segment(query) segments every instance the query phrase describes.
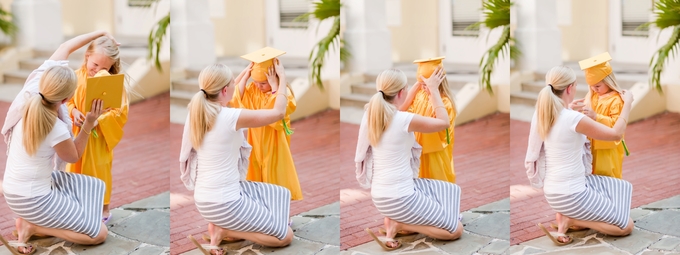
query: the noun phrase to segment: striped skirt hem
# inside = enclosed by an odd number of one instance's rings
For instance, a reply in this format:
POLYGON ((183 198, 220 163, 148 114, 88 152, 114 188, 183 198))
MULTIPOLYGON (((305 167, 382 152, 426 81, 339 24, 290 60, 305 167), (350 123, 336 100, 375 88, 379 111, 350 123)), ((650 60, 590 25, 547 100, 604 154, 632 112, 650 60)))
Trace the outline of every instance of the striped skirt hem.
POLYGON ((452 233, 457 230, 460 211, 460 197, 461 191, 459 186, 452 183, 430 179, 418 178, 414 180, 414 193, 408 196, 397 198, 383 198, 373 197, 372 199, 375 206, 382 215, 398 222, 413 225, 421 225, 432 226, 444 229, 452 233))
POLYGON ((47 228, 64 229, 88 235, 93 238, 99 235, 102 223, 102 214, 103 200, 105 189, 105 184, 101 180, 85 175, 60 171, 53 171, 51 175, 52 179, 52 190, 46 195, 35 197, 24 197, 5 193, 4 195, 9 208, 20 217, 33 224, 47 228))
POLYGON ((195 202, 196 206, 199 212, 205 220, 218 226, 225 229, 244 232, 251 232, 262 233, 276 237, 280 240, 284 239, 288 232, 288 224, 290 209, 290 203, 291 195, 289 190, 281 186, 258 182, 240 181, 241 195, 239 199, 222 203, 212 202, 195 202))
POLYGON ((603 222, 617 226, 622 229, 626 228, 629 222, 632 193, 632 184, 627 181, 606 176, 592 175, 586 176, 586 189, 581 192, 573 194, 545 194, 546 199, 551 208, 557 212, 570 218, 587 221, 603 222))

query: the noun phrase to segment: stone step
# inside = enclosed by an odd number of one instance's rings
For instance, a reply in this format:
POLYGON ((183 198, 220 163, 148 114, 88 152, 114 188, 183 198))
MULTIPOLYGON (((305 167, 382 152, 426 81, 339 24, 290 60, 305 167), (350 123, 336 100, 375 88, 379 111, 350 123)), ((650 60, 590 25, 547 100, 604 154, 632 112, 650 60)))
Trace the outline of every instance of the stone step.
POLYGON ((363 109, 366 104, 367 104, 371 97, 371 96, 360 94, 343 94, 345 95, 341 95, 341 101, 340 105, 343 107, 349 107, 347 106, 356 107, 363 109))
POLYGON ((189 103, 191 99, 195 94, 196 93, 192 93, 184 91, 177 91, 171 90, 170 93, 170 102, 175 105, 180 106, 186 107, 189 103))
MULTIPOLYGON (((31 59, 21 60, 19 62, 19 68, 25 70, 31 70, 31 71, 36 69, 41 65, 43 64, 46 59, 40 58, 35 58, 31 59)), ((69 62, 69 67, 75 70, 81 67, 82 63, 82 60, 75 61, 71 60, 69 62)))
MULTIPOLYGON (((536 81, 532 82, 522 83, 522 91, 535 93, 537 95, 541 90, 542 89, 547 86, 544 81, 536 81)), ((576 87, 577 91, 575 99, 576 98, 584 98, 586 95, 589 89, 586 85, 580 84, 579 83, 576 87)))
POLYGON ((4 83, 11 84, 24 84, 27 78, 30 74, 33 71, 29 70, 25 70, 21 69, 22 70, 17 70, 9 71, 4 73, 4 83))
POLYGON ((20 92, 23 87, 23 84, 11 83, 3 83, 1 84, 0 85, 0 101, 7 102, 11 103, 15 98, 18 93, 20 92))
MULTIPOLYGON (((479 76, 476 74, 460 74, 450 73, 446 75, 449 86, 453 89, 460 90, 465 84, 470 83, 478 83, 479 76)), ((379 74, 379 73, 370 73, 364 73, 364 81, 368 82, 375 83, 379 74)), ((412 85, 417 82, 416 73, 414 70, 412 73, 405 72, 407 79, 407 84, 412 85)))
POLYGON ((535 106, 537 97, 537 95, 539 94, 531 92, 522 91, 518 92, 511 92, 510 99, 511 106, 513 104, 521 104, 529 106, 535 106))
POLYGON ((189 79, 186 79, 172 82, 172 88, 170 88, 174 91, 182 91, 190 93, 194 93, 198 91, 199 91, 199 87, 198 80, 197 78, 193 78, 189 79))

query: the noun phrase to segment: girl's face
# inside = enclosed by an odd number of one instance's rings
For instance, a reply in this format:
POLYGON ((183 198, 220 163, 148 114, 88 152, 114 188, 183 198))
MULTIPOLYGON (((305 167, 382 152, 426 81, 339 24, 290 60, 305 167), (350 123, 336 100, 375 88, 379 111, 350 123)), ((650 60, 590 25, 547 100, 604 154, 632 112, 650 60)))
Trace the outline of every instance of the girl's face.
POLYGON ((88 56, 87 57, 87 66, 86 64, 87 72, 87 76, 92 77, 101 70, 109 70, 115 62, 114 60, 107 56, 96 51, 88 56))
POLYGON ((611 91, 611 89, 602 81, 590 86, 591 90, 601 96, 611 91))
POLYGON ((254 82, 254 83, 258 88, 259 89, 264 93, 271 91, 271 87, 268 81, 261 82, 255 81, 254 82))

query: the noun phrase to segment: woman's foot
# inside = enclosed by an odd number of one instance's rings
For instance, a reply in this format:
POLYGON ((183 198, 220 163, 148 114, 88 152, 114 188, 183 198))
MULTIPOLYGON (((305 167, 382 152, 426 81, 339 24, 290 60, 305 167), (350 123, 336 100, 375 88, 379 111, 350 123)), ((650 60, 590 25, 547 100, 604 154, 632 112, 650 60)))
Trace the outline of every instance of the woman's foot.
MULTIPOLYGON (((35 226, 21 218, 17 218, 15 221, 15 226, 17 230, 17 237, 19 243, 24 243, 28 242, 30 238, 35 232, 35 226)), ((33 253, 35 248, 32 246, 17 246, 17 252, 24 254, 29 254, 33 253)))
POLYGON ((385 234, 387 238, 395 238, 397 233, 401 230, 400 228, 400 224, 397 222, 387 217, 385 217, 384 220, 385 231, 386 233, 385 234))

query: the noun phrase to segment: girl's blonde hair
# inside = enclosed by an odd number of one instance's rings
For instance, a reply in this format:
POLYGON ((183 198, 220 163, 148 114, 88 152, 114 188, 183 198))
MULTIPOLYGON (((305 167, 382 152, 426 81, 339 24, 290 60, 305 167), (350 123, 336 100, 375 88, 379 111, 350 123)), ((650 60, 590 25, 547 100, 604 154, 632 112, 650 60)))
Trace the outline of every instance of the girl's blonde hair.
MULTIPOLYGON (((453 110, 454 113, 457 113, 457 110, 455 100, 455 96, 451 90, 451 89, 446 78, 444 78, 439 86, 439 91, 443 99, 444 97, 448 98, 451 103, 453 110)), ((452 118, 455 116, 449 116, 452 118)))
POLYGON ((547 85, 539 92, 536 104, 536 109, 538 129, 539 134, 542 139, 545 140, 564 106, 564 101, 560 98, 569 85, 575 84, 576 76, 571 68, 564 66, 555 66, 547 73, 545 78, 547 85))
POLYGON ((381 136, 389 125, 394 115, 397 111, 397 108, 393 105, 391 103, 399 92, 406 87, 407 81, 406 75, 401 71, 397 69, 388 69, 380 73, 376 80, 376 87, 378 92, 371 97, 367 107, 368 131, 369 141, 372 146, 376 146, 380 140, 381 136))
MULTIPOLYGON (((617 81, 613 72, 612 73, 608 75, 603 78, 602 82, 612 90, 617 92, 617 93, 621 94, 622 90, 617 81)), ((593 94, 593 90, 589 87, 586 97, 586 105, 592 108, 591 103, 590 105, 590 100, 593 94)))
MULTIPOLYGON (((114 40, 106 36, 100 36, 94 40, 88 45, 83 63, 80 69, 87 70, 87 61, 89 57, 96 52, 100 53, 108 57, 114 62, 111 67, 107 70, 110 75, 122 73, 122 62, 120 56, 120 51, 118 46, 114 40)), ((130 76, 125 75, 124 89, 123 98, 123 104, 129 105, 129 99, 131 95, 137 96, 141 96, 132 89, 130 82, 130 76)))
POLYGON ((61 104, 63 100, 69 99, 74 95, 77 85, 77 79, 73 70, 64 66, 52 66, 45 70, 39 82, 39 94, 31 95, 24 109, 23 118, 23 137, 22 141, 28 155, 32 156, 36 154, 40 145, 51 131, 55 124, 57 117, 56 107, 61 104))
POLYGON ((198 78, 200 90, 193 96, 188 106, 190 116, 189 121, 191 138, 191 142, 194 149, 198 149, 202 143, 205 134, 212 129, 219 111, 220 112, 221 106, 218 101, 218 96, 221 90, 233 83, 233 75, 230 69, 225 64, 213 64, 203 69, 200 73, 198 78))

